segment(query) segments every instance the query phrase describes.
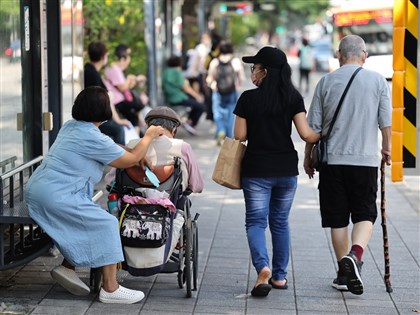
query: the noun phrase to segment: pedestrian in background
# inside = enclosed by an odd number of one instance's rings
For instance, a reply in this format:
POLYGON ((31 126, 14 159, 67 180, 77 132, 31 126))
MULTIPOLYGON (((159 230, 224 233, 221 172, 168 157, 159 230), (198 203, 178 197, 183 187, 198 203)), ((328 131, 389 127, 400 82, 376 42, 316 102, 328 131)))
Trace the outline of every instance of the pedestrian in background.
MULTIPOLYGON (((218 57, 220 53, 220 44, 222 40, 222 36, 213 30, 211 33, 211 42, 212 42, 210 51, 207 55, 204 62, 204 67, 206 71, 206 76, 207 76, 208 71, 210 63, 213 59, 218 57)), ((213 119, 212 100, 212 90, 205 84, 206 88, 205 87, 205 91, 206 119, 211 121, 215 120, 213 119)), ((207 83, 205 82, 206 78, 207 77, 204 78, 204 83, 207 83)))
POLYGON ((306 85, 305 93, 309 93, 310 83, 310 73, 313 68, 313 63, 312 50, 310 46, 309 45, 308 40, 304 38, 302 41, 302 46, 299 50, 298 54, 299 60, 299 71, 300 75, 299 82, 299 89, 302 93, 303 89, 303 81, 305 81, 306 85))
POLYGON ((185 106, 191 108, 187 122, 183 123, 182 126, 191 134, 196 135, 196 127, 202 114, 205 109, 204 100, 203 96, 193 89, 184 75, 181 68, 182 62, 181 58, 177 56, 171 56, 167 61, 167 67, 164 71, 162 77, 162 86, 165 96, 166 101, 169 103, 169 106, 185 106))
MULTIPOLYGON (((100 70, 107 64, 108 58, 108 48, 101 42, 93 42, 89 44, 88 49, 89 62, 84 65, 84 87, 97 86, 107 89, 101 77, 100 70)), ((111 137, 117 144, 125 145, 125 135, 124 126, 130 127, 131 123, 127 119, 121 118, 115 108, 114 104, 111 101, 112 118, 99 126, 101 132, 111 137)), ((113 98, 111 94, 109 98, 113 98)))
MULTIPOLYGON (((328 140, 328 165, 322 167, 319 172, 319 193, 322 227, 331 229, 331 238, 338 265, 337 277, 333 281, 332 286, 339 290, 348 290, 354 294, 362 294, 364 289, 361 277, 362 258, 365 249, 371 237, 374 223, 377 217, 376 201, 378 185, 378 126, 382 134, 382 157, 389 166, 391 149, 391 126, 392 112, 389 87, 384 77, 373 71, 362 69, 354 79, 343 102, 328 140), (350 239, 348 226, 350 218, 353 224, 350 239)), ((330 124, 344 89, 353 73, 363 65, 368 55, 363 39, 355 35, 348 35, 341 40, 337 54, 341 66, 337 70, 323 77, 317 84, 308 114, 308 120, 311 127, 325 136, 330 124)), ((311 162, 312 144, 307 144, 305 150, 304 169, 311 179, 315 175, 311 162)))
POLYGON ((192 49, 187 52, 188 59, 187 66, 184 72, 185 77, 188 79, 191 86, 195 91, 205 96, 205 80, 207 69, 204 68, 204 63, 207 56, 210 51, 211 41, 209 34, 203 33, 200 38, 199 43, 192 49))
POLYGON ((244 80, 244 70, 241 61, 237 58, 233 56, 234 49, 232 44, 228 41, 222 41, 220 45, 220 53, 218 57, 212 60, 210 64, 206 81, 212 92, 212 104, 213 118, 216 125, 215 136, 218 145, 220 145, 226 136, 233 138, 233 134, 234 116, 233 112, 238 98, 240 88, 244 80))
POLYGON ((298 156, 291 138, 292 126, 293 122, 301 138, 305 141, 313 143, 319 139, 319 135, 309 128, 306 118, 306 113, 303 98, 293 85, 291 79, 291 68, 283 51, 273 47, 262 47, 255 56, 248 56, 241 59, 246 63, 251 63, 251 80, 258 88, 244 91, 239 98, 234 112, 236 116, 234 131, 235 140, 247 141, 247 148, 242 163, 241 180, 246 210, 246 231, 253 264, 258 274, 255 286, 251 292, 252 296, 266 296, 272 288, 279 289, 287 289, 288 285, 286 277, 289 258, 289 250, 290 236, 288 219, 297 186, 298 165, 298 156), (267 250, 265 232, 268 224, 270 228, 273 248, 271 269, 267 250))

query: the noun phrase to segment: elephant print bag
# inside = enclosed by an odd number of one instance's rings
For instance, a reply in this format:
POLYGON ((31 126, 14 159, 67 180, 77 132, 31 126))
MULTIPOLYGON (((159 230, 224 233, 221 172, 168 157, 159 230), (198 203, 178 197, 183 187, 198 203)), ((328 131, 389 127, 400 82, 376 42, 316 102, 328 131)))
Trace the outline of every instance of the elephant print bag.
POLYGON ((160 247, 165 244, 166 241, 171 233, 171 227, 173 220, 173 213, 170 209, 159 204, 132 204, 128 203, 122 206, 123 210, 120 217, 120 235, 123 246, 138 248, 155 248, 160 247))

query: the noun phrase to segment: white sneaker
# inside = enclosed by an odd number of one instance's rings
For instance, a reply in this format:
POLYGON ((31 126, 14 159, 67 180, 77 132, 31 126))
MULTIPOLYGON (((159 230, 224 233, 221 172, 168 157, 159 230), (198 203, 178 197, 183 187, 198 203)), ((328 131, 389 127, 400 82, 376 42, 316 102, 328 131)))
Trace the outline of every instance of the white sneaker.
POLYGON ((61 265, 54 268, 50 273, 53 279, 57 281, 61 286, 71 293, 78 296, 84 296, 90 294, 90 288, 79 278, 74 270, 70 269, 61 265))
POLYGON ((142 291, 132 290, 119 285, 118 289, 111 293, 107 292, 102 288, 101 288, 99 296, 99 300, 104 303, 127 304, 133 304, 138 302, 142 300, 145 296, 143 292, 142 291))

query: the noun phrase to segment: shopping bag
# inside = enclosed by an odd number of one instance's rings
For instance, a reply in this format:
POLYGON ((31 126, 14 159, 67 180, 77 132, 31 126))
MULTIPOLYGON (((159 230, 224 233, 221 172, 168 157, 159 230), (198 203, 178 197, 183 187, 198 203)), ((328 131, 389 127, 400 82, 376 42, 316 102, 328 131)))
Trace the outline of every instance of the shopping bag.
POLYGON ((241 189, 241 164, 246 148, 244 144, 238 140, 234 140, 228 137, 226 137, 223 143, 217 159, 215 167, 212 175, 212 179, 217 183, 228 188, 235 189, 241 189))

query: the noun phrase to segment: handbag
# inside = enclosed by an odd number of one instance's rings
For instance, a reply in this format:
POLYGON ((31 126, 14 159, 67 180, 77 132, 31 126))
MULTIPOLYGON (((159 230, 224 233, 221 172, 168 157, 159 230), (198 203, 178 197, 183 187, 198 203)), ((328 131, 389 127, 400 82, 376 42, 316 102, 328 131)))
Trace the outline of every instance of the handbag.
POLYGON ((164 246, 153 248, 138 248, 123 246, 124 257, 125 261, 123 262, 121 267, 133 276, 149 276, 161 272, 170 258, 178 243, 183 226, 185 222, 183 214, 181 212, 177 212, 174 218, 172 226, 172 231, 164 246))
POLYGON ((330 135, 333 127, 344 99, 353 80, 357 74, 362 68, 361 66, 355 70, 346 86, 340 99, 337 107, 329 127, 327 134, 323 137, 314 145, 312 149, 311 156, 312 167, 319 171, 322 167, 328 164, 328 157, 327 142, 330 135))
POLYGON ((127 203, 122 212, 120 218, 120 234, 122 245, 137 248, 155 248, 163 246, 170 235, 173 219, 173 215, 169 209, 157 204, 133 204, 127 203))
POLYGON ((212 178, 215 182, 225 187, 232 189, 241 189, 241 167, 242 159, 245 153, 246 147, 241 141, 232 139, 228 137, 226 137, 223 143, 220 151, 213 171, 212 178))
POLYGON ((313 146, 311 154, 312 162, 312 167, 316 169, 317 170, 319 170, 322 165, 327 165, 328 160, 327 143, 324 139, 321 138, 317 143, 313 146))

